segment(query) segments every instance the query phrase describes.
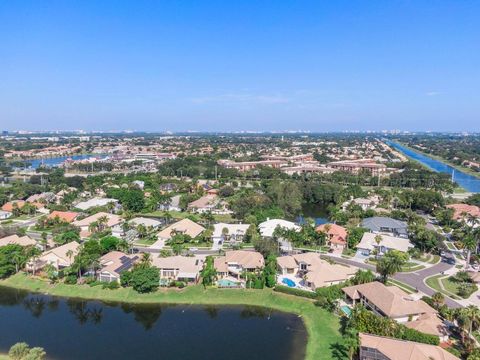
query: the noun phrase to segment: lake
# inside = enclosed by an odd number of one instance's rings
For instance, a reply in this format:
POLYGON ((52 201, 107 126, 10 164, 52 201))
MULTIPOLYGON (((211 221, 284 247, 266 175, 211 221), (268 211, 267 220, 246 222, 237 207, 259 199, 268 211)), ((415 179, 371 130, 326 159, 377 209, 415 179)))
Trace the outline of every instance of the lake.
POLYGON ((412 159, 417 161, 431 169, 438 172, 446 173, 450 175, 454 174, 453 178, 455 182, 465 189, 470 192, 480 192, 480 178, 476 177, 454 168, 451 166, 439 160, 432 158, 427 155, 414 151, 398 143, 390 141, 386 141, 387 144, 393 148, 401 152, 412 159))
POLYGON ((307 218, 312 218, 316 226, 324 224, 329 222, 328 217, 328 212, 326 207, 321 204, 313 204, 307 203, 302 206, 302 214, 297 217, 295 221, 299 224, 303 224, 307 218))
POLYGON ((6 353, 12 344, 23 341, 32 346, 44 347, 50 359, 83 359, 186 359, 218 359, 299 360, 304 358, 307 339, 307 334, 301 319, 295 315, 283 313, 260 307, 236 306, 144 305, 122 304, 118 303, 106 304, 101 302, 59 298, 0 287, 0 352, 6 353))
POLYGON ((42 165, 42 161, 44 166, 51 167, 55 167, 60 165, 68 159, 76 160, 80 160, 87 159, 94 157, 103 157, 106 155, 100 154, 81 154, 79 155, 75 155, 58 157, 39 159, 33 159, 25 160, 26 163, 31 165, 31 169, 36 169, 42 165))

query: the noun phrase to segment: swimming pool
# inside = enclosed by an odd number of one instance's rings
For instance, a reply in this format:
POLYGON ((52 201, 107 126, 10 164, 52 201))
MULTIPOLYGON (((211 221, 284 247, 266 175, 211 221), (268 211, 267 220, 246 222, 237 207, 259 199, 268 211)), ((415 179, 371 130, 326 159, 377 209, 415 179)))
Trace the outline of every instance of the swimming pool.
POLYGON ((220 279, 219 281, 218 279, 217 285, 220 287, 239 287, 239 283, 232 281, 228 279, 220 279))
POLYGON ((288 278, 283 278, 282 283, 288 286, 289 287, 296 287, 296 283, 292 280, 288 278))
POLYGON ((344 314, 348 317, 352 316, 351 315, 351 310, 348 306, 344 305, 345 306, 341 306, 341 309, 344 314))

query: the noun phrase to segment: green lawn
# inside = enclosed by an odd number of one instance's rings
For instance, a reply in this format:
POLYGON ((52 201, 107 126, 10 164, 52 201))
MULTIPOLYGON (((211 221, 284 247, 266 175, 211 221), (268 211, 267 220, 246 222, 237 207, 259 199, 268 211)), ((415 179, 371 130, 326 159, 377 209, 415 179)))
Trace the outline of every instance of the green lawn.
POLYGON ((425 254, 425 256, 421 256, 418 260, 420 260, 420 261, 432 264, 435 264, 439 262, 440 261, 440 257, 439 255, 425 254))
POLYGON ((447 247, 451 250, 456 250, 455 246, 450 242, 446 241, 443 243, 445 243, 447 247))
POLYGON ((446 275, 439 274, 434 276, 430 277, 425 280, 426 285, 433 289, 434 290, 452 298, 457 300, 460 299, 457 295, 448 291, 442 289, 440 285, 439 281, 442 281, 439 279, 443 277, 446 275))
POLYGON ((393 279, 390 279, 386 282, 390 285, 393 285, 398 287, 410 294, 415 293, 416 293, 416 289, 404 283, 393 279))
POLYGON ((340 360, 348 357, 343 353, 342 340, 339 330, 339 318, 320 308, 315 306, 311 300, 274 292, 270 289, 259 290, 245 289, 223 289, 211 288, 205 289, 201 286, 191 286, 181 290, 173 289, 162 289, 154 293, 146 294, 139 294, 130 288, 123 288, 115 290, 107 290, 100 287, 90 287, 86 285, 70 285, 60 284, 52 285, 47 282, 19 273, 5 280, 0 281, 0 285, 8 286, 57 296, 78 298, 137 303, 168 303, 224 305, 249 305, 266 307, 285 312, 297 314, 302 317, 309 336, 306 352, 306 360, 329 359, 339 359, 337 355, 341 352, 340 360))
POLYGON ((467 294, 464 296, 460 296, 459 291, 460 283, 456 281, 450 277, 443 279, 440 280, 447 291, 465 299, 469 298, 472 293, 476 291, 476 287, 472 287, 471 291, 467 294))

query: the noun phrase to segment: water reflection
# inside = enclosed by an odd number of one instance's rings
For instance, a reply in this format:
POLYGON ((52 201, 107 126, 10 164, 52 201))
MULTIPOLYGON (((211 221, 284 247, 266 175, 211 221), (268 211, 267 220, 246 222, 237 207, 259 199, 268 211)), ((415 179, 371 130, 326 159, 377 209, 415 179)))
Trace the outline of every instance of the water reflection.
POLYGON ((247 348, 249 360, 299 360, 304 358, 307 335, 301 319, 294 315, 281 313, 260 307, 250 306, 143 305, 66 299, 14 290, 0 287, 0 352, 6 352, 11 345, 17 342, 24 341, 31 345, 44 347, 51 358, 60 360, 67 359, 71 360, 101 358, 124 359, 149 359, 161 357, 168 359, 201 359, 218 360, 227 358, 234 360, 245 359, 247 348))

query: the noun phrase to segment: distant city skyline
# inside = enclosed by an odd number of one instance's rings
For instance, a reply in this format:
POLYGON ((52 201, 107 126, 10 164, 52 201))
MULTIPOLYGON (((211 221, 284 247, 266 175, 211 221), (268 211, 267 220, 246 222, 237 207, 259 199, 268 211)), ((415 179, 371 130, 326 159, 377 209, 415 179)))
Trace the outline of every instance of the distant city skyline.
POLYGON ((132 130, 154 132, 293 131, 300 130, 314 132, 383 130, 472 132, 480 130, 480 59, 478 18, 480 3, 464 1, 340 1, 331 2, 306 1, 296 2, 263 1, 155 2, 140 1, 124 2, 4 1, 0 6, 0 130, 27 130, 83 129, 90 131, 132 130))

